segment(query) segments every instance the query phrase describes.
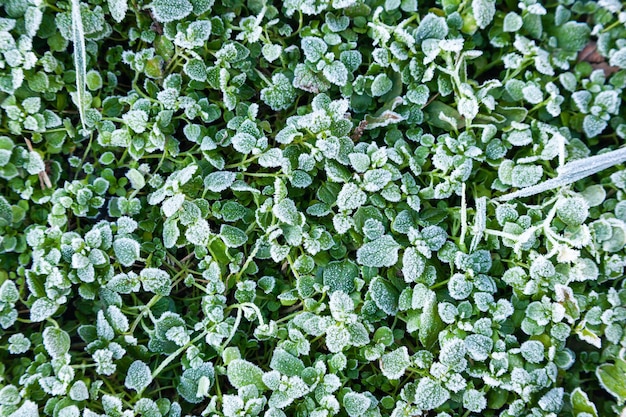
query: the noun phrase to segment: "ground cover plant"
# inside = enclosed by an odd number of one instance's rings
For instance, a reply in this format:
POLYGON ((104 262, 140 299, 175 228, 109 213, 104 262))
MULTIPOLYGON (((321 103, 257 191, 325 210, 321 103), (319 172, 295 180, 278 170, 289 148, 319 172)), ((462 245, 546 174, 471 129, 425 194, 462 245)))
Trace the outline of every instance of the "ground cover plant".
POLYGON ((0 12, 0 417, 359 416, 624 416, 626 411, 626 179, 624 142, 626 138, 626 5, 620 1, 366 0, 2 0, 0 12))

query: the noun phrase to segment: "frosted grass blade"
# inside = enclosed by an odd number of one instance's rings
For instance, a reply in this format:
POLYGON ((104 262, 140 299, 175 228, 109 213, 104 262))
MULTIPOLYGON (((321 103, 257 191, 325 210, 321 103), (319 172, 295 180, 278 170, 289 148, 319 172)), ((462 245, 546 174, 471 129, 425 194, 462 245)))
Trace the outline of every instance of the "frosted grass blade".
POLYGON ((569 162, 561 167, 557 168, 558 176, 554 178, 533 186, 529 187, 502 196, 496 199, 502 201, 508 201, 516 198, 527 197, 553 189, 569 185, 579 180, 587 177, 626 161, 626 147, 620 149, 589 157, 569 162))
POLYGON ((80 8, 80 4, 79 0, 71 0, 72 31, 74 48, 74 60, 76 75, 76 85, 77 89, 75 97, 83 129, 86 129, 85 116, 86 77, 87 70, 86 67, 86 51, 84 33, 80 8))
POLYGON ((484 232, 486 228, 486 214, 487 202, 486 197, 481 197, 476 200, 476 204, 475 221, 472 232, 473 234, 472 240, 470 246, 470 253, 475 251, 477 249, 478 245, 482 239, 484 232))

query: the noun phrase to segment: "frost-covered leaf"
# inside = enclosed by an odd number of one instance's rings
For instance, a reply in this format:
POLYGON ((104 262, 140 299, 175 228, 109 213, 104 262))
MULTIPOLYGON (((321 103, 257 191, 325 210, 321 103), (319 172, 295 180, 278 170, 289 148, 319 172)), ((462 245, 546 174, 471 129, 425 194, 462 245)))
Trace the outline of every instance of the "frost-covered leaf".
POLYGON ((391 90, 393 83, 391 79, 385 74, 380 74, 376 76, 371 86, 372 96, 377 97, 382 96, 391 90))
POLYGON ((296 91, 291 82, 283 73, 278 73, 272 76, 272 84, 269 86, 261 90, 260 96, 264 103, 268 105, 272 110, 277 111, 286 110, 293 104, 296 97, 296 91))
POLYGON ((479 361, 483 361, 487 359, 492 349, 493 345, 492 339, 486 336, 478 334, 471 334, 465 338, 465 343, 469 356, 474 360, 479 361))
POLYGON ((25 337, 22 333, 16 333, 11 335, 8 340, 9 344, 8 349, 9 353, 15 355, 19 355, 27 352, 31 348, 31 343, 29 339, 25 337))
POLYGON ((171 281, 170 277, 168 273, 160 269, 156 268, 146 268, 141 271, 140 275, 141 281, 143 285, 144 290, 157 294, 166 296, 169 295, 171 289, 170 287, 171 281))
POLYGON ((26 400, 19 408, 9 415, 9 417, 39 417, 39 411, 38 407, 36 403, 30 400, 26 400))
POLYGON ((556 36, 558 41, 559 47, 570 51, 577 52, 584 48, 584 46, 588 43, 591 31, 587 24, 573 21, 570 21, 562 25, 556 27, 556 36))
POLYGON ((142 361, 136 360, 130 366, 127 372, 124 384, 126 388, 134 390, 140 393, 152 382, 152 375, 149 367, 142 361))
POLYGON ((561 387, 557 388, 553 388, 550 390, 539 399, 538 403, 541 409, 547 412, 551 412, 555 413, 560 411, 563 405, 563 401, 564 389, 561 387))
POLYGON ((590 401, 589 396, 578 386, 572 393, 570 397, 571 406, 575 416, 583 416, 582 412, 583 413, 588 413, 589 416, 594 417, 598 417, 597 409, 594 403, 590 401))
POLYGON ((423 377, 425 378, 421 378, 415 390, 415 397, 413 402, 417 405, 418 408, 422 410, 431 410, 440 406, 450 398, 449 392, 441 386, 440 382, 436 382, 429 378, 423 377))
POLYGON ((346 411, 350 417, 359 417, 363 415, 367 411, 370 406, 371 402, 370 398, 369 398, 363 394, 354 392, 349 392, 344 396, 343 401, 343 405, 346 411))
POLYGON ((111 15, 115 21, 119 23, 123 20, 128 9, 128 0, 107 0, 107 1, 111 15))
POLYGON ((290 198, 285 198, 273 207, 272 210, 275 216, 281 221, 285 223, 293 226, 297 225, 300 219, 300 216, 294 202, 290 198))
POLYGON ((516 32, 522 27, 523 21, 521 16, 514 12, 509 12, 505 17, 503 23, 503 30, 506 32, 516 32))
POLYGON ((323 57, 327 50, 328 46, 322 39, 315 37, 308 36, 301 39, 301 46, 304 53, 307 59, 312 62, 317 62, 323 57))
POLYGON ((232 143, 235 150, 245 155, 250 153, 255 146, 257 142, 256 138, 249 133, 243 132, 237 132, 232 138, 232 143))
POLYGON ((115 254, 116 258, 121 265, 126 266, 132 266, 140 257, 140 247, 139 243, 135 240, 131 238, 124 237, 116 239, 113 243, 113 247, 115 254))
POLYGON ((536 363, 541 363, 544 359, 544 348, 543 344, 539 341, 535 340, 529 340, 522 343, 520 347, 520 351, 522 355, 528 362, 538 364, 536 363))
POLYGON ((185 196, 181 193, 178 193, 164 200, 162 207, 163 213, 166 217, 172 217, 182 206, 185 200, 185 196))
POLYGON ((227 247, 234 248, 239 247, 246 243, 248 239, 244 231, 238 228, 228 225, 222 225, 220 229, 220 235, 227 247))
POLYGON ((227 377, 232 386, 239 388, 251 384, 256 386, 261 391, 265 389, 265 385, 262 380, 263 372, 259 367, 246 360, 241 359, 237 359, 230 362, 227 367, 227 377))
POLYGON ((348 78, 348 71, 342 61, 333 61, 328 65, 323 68, 323 73, 327 80, 336 85, 341 87, 347 84, 348 78))
POLYGON ((279 58, 281 54, 282 50, 282 49, 281 45, 275 44, 265 44, 262 48, 262 53, 264 57, 268 62, 272 62, 279 58))
POLYGON ((484 29, 491 23, 495 15, 496 9, 496 4, 495 0, 472 0, 472 12, 479 28, 484 29))
POLYGON ((161 23, 165 23, 183 19, 193 11, 193 4, 188 0, 154 0, 151 4, 154 18, 161 23))
POLYGON ((342 261, 335 261, 331 262, 324 268, 323 277, 323 281, 324 285, 329 287, 331 293, 337 291, 342 291, 347 294, 350 294, 355 288, 355 279, 359 277, 359 269, 354 263, 348 260, 344 260, 342 261))
POLYGON ((597 136, 605 130, 608 125, 606 121, 597 116, 593 115, 586 115, 583 121, 583 130, 588 138, 592 138, 597 136))
POLYGON ((89 399, 89 392, 87 386, 84 381, 78 380, 73 384, 71 390, 70 388, 69 394, 70 398, 75 401, 83 401, 89 399))
POLYGON ((382 190, 392 179, 392 174, 388 171, 384 169, 375 169, 366 172, 363 177, 363 186, 366 191, 372 192, 376 192, 382 190))
POLYGON ((399 293, 389 282, 379 277, 375 277, 370 284, 368 293, 369 293, 372 299, 380 309, 389 315, 395 315, 398 310, 398 303, 399 293))
POLYGON ((40 322, 53 315, 58 309, 58 305, 53 301, 47 298, 38 298, 33 304, 30 309, 30 313, 31 321, 36 322, 40 322))
POLYGON ((407 348, 403 346, 391 352, 384 354, 381 359, 381 370, 384 376, 390 379, 394 379, 396 380, 403 376, 407 368, 410 364, 410 360, 407 348))
POLYGON ((270 368, 274 370, 278 371, 282 374, 288 376, 293 376, 300 375, 304 369, 304 365, 301 359, 298 358, 283 349, 278 349, 274 350, 270 364, 270 368))
POLYGON ((61 357, 69 351, 71 344, 70 337, 68 333, 60 329, 52 327, 47 327, 42 334, 43 338, 43 343, 47 353, 53 358, 61 357))
POLYGON ((342 188, 337 197, 337 207, 341 210, 354 210, 366 203, 367 196, 356 184, 350 183, 345 183, 342 188))
POLYGON ((487 399, 484 394, 484 393, 475 389, 469 389, 464 392, 463 397, 463 404, 464 408, 473 412, 478 413, 482 411, 486 408, 487 404, 487 399))
POLYGON ((445 18, 438 16, 433 13, 427 13, 421 20, 416 33, 416 39, 418 42, 427 39, 443 39, 447 36, 449 29, 445 18))
POLYGON ((9 303, 16 303, 19 299, 19 292, 17 287, 14 282, 10 280, 5 280, 0 287, 0 302, 9 303))
POLYGON ((400 247, 396 241, 391 236, 385 235, 373 241, 363 244, 357 251, 357 262, 362 265, 372 267, 389 267, 395 265, 398 260, 398 251, 400 247))
POLYGON ((541 179, 543 175, 543 170, 542 166, 538 165, 528 165, 524 164, 522 165, 516 165, 513 169, 511 173, 512 183, 513 186, 519 188, 529 187, 538 183, 541 179))
POLYGON ((596 370, 596 375, 602 387, 613 396, 621 403, 626 402, 626 385, 622 384, 626 375, 626 361, 620 358, 616 358, 614 363, 605 363, 599 366, 596 370))
POLYGON ((204 184, 206 188, 213 192, 221 192, 225 190, 231 186, 234 182, 236 178, 236 174, 234 172, 226 171, 217 171, 207 175, 204 181, 204 184))

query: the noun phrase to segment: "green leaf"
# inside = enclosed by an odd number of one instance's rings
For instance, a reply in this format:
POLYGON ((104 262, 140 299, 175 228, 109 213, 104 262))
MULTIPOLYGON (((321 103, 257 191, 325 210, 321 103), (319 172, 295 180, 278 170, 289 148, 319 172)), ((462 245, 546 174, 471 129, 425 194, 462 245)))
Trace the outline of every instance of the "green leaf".
POLYGON ((370 284, 368 293, 369 293, 372 299, 380 309, 389 315, 395 315, 398 311, 399 292, 387 281, 380 277, 375 277, 370 284))
POLYGON ((496 11, 496 4, 495 0, 473 0, 471 9, 477 24, 479 28, 484 29, 491 23, 495 15, 496 11))
POLYGON ((227 247, 234 248, 239 247, 243 245, 247 242, 248 238, 244 231, 238 228, 228 225, 222 225, 220 229, 220 235, 227 247))
POLYGON ((278 371, 282 374, 288 376, 293 376, 300 375, 304 369, 304 364, 301 359, 298 358, 281 348, 274 350, 270 364, 270 368, 274 370, 278 371))
POLYGON ((329 287, 331 293, 337 291, 342 291, 347 294, 352 293, 355 289, 355 279, 359 277, 359 269, 354 263, 349 260, 343 260, 341 261, 332 261, 324 268, 323 275, 323 284, 329 287))
POLYGON ((570 399, 574 417, 576 417, 581 414, 584 413, 594 417, 598 417, 597 409, 594 403, 590 401, 587 394, 578 386, 571 394, 570 399))
POLYGON ((151 6, 155 20, 162 23, 166 23, 185 18, 193 11, 193 5, 187 0, 154 0, 150 6, 151 6))
POLYGON ((385 235, 373 241, 366 243, 357 250, 357 262, 362 265, 370 267, 389 267, 395 265, 398 260, 398 252, 400 246, 391 236, 385 235))
POLYGON ((124 384, 126 388, 134 390, 140 393, 152 382, 152 377, 150 369, 143 361, 135 360, 130 366, 127 372, 124 384))
POLYGON ((133 239, 124 237, 116 239, 113 243, 113 247, 115 254, 116 258, 121 265, 126 266, 131 266, 139 259, 140 255, 140 246, 138 242, 133 239))
POLYGON ((381 359, 381 370, 384 376, 392 380, 396 380, 402 377, 410 364, 410 360, 408 350, 404 345, 391 352, 384 354, 381 359))
POLYGON ((240 388, 247 385, 255 385, 259 390, 264 391, 266 387, 262 380, 263 372, 259 367, 246 360, 241 359, 237 359, 230 362, 227 367, 227 377, 232 386, 239 389, 240 388))
POLYGON ((620 404, 626 403, 626 386, 624 382, 626 379, 626 361, 617 357, 614 364, 601 364, 596 370, 596 375, 599 380, 602 387, 617 399, 620 404))
POLYGON ((70 349, 71 343, 70 337, 68 333, 60 329, 53 327, 46 327, 42 335, 43 337, 43 344, 47 352, 53 359, 61 357, 67 353, 70 349))

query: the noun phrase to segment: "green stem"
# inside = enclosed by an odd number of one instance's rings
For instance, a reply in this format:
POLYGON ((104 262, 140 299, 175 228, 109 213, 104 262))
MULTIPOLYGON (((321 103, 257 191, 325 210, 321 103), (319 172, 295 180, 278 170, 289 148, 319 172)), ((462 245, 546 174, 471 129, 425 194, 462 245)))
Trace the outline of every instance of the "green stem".
POLYGON ((183 352, 192 345, 198 341, 206 335, 207 331, 205 330, 193 339, 183 346, 168 356, 152 373, 152 380, 161 372, 175 359, 183 352))

